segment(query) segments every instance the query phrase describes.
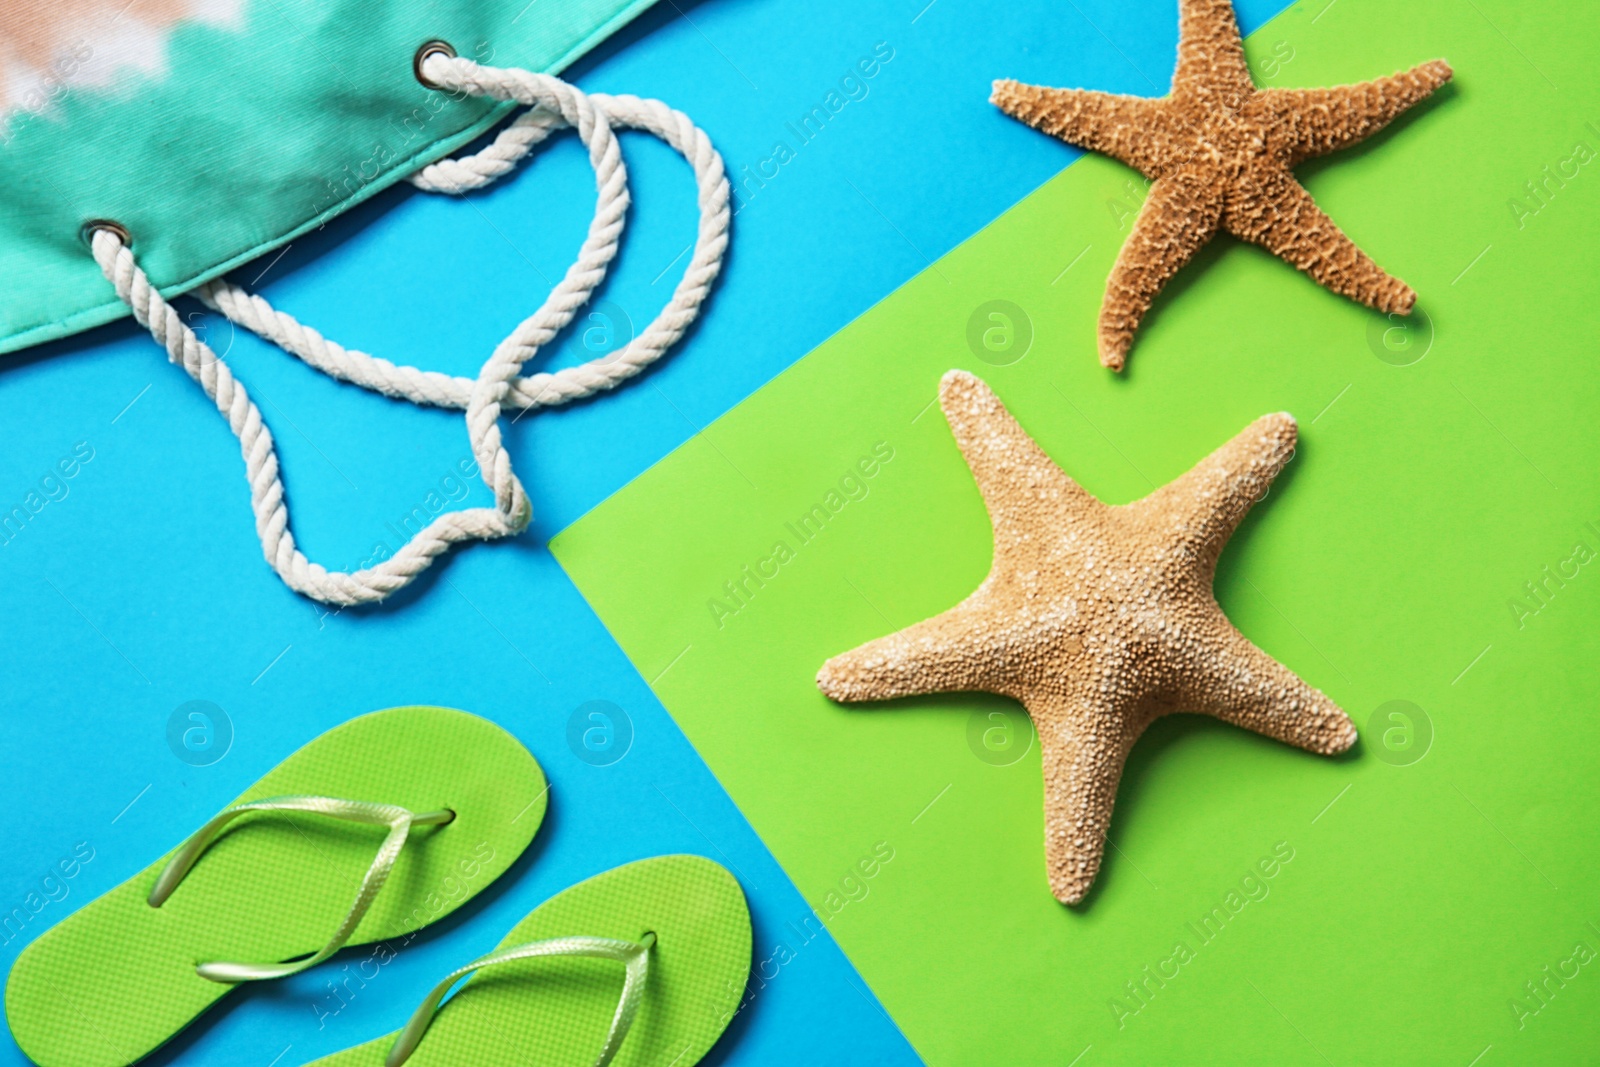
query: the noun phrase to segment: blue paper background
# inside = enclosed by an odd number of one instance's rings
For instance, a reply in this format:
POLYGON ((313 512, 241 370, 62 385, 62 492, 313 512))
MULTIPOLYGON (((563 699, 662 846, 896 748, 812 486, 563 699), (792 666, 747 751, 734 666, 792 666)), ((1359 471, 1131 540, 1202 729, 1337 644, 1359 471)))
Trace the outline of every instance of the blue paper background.
MULTIPOLYGON (((9 511, 82 441, 95 455, 0 553, 5 639, 0 795, 9 814, 0 870, 0 914, 21 906, 52 864, 86 841, 95 858, 0 951, 5 968, 38 933, 155 859, 309 737, 366 710, 414 702, 462 707, 498 721, 528 744, 552 780, 551 814, 526 858, 470 906, 422 936, 333 1016, 326 985, 338 963, 240 995, 193 1026, 153 1061, 291 1066, 398 1027, 438 974, 489 948, 536 903, 585 876, 638 857, 676 851, 701 852, 735 869, 752 901, 759 964, 808 908, 542 545, 544 541, 1070 162, 1077 153, 998 114, 986 101, 995 76, 1156 96, 1166 91, 1176 51, 1174 0, 984 3, 973 0, 861 0, 810 4, 723 0, 680 6, 668 0, 568 73, 583 89, 657 96, 692 116, 711 134, 743 189, 725 272, 700 324, 660 367, 611 396, 520 421, 507 437, 537 514, 529 536, 454 553, 412 589, 379 608, 333 613, 289 593, 260 559, 237 444, 202 393, 130 321, 8 359, 0 372, 0 512, 9 511), (167 718, 189 700, 214 701, 232 722, 232 748, 212 766, 189 766, 167 746, 167 718), (589 700, 612 701, 632 721, 632 750, 610 767, 582 762, 567 742, 568 717, 589 700), (882 41, 894 55, 808 144, 790 130, 882 41), (794 154, 761 186, 746 179, 781 139, 794 154)), ((312 237, 234 276, 342 343, 427 367, 467 375, 565 270, 584 234, 595 194, 584 154, 567 134, 509 179, 463 201, 394 188, 312 237)), ((334 382, 187 304, 259 403, 281 447, 296 534, 310 557, 332 567, 358 564, 414 508, 469 455, 461 417, 394 402, 334 382)), ((905 1063, 917 1058, 832 941, 814 940, 763 984, 707 1062, 734 1064, 905 1063)), ((623 251, 602 294, 612 318, 584 324, 603 345, 620 309, 637 331, 658 311, 681 273, 695 228, 688 171, 670 150, 641 134, 623 137, 635 202, 623 251)), ((1245 33, 1277 12, 1279 0, 1239 3, 1245 33)), ((572 330, 554 363, 579 360, 582 336, 572 330)), ((0 1064, 26 1062, 4 1041, 0 1064)))

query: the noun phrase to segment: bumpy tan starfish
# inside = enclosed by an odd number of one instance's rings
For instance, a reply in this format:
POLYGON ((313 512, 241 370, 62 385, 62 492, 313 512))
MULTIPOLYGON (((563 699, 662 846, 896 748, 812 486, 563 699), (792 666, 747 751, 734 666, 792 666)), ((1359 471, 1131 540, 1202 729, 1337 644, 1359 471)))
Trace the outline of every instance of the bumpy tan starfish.
POLYGON ((1268 249, 1331 290, 1386 313, 1410 314, 1415 291, 1377 266, 1318 207, 1290 171, 1301 161, 1357 144, 1451 79, 1451 68, 1441 59, 1371 82, 1326 89, 1255 89, 1229 0, 1180 0, 1178 61, 1170 95, 1157 99, 995 81, 991 100, 1008 114, 1075 145, 1114 157, 1141 172, 1153 185, 1111 273, 1099 320, 1100 360, 1105 366, 1120 371, 1140 323, 1159 290, 1220 228, 1268 249))
POLYGON ((1043 760, 1047 868, 1052 893, 1065 904, 1080 902, 1097 876, 1122 766, 1134 742, 1154 719, 1177 710, 1207 714, 1314 752, 1333 755, 1351 747, 1357 732, 1343 710, 1248 641, 1232 626, 1212 596, 1217 559, 1234 528, 1292 455, 1297 425, 1288 414, 1265 415, 1180 478, 1131 505, 1106 506, 1068 477, 1020 427, 985 383, 964 372, 950 371, 941 381, 940 402, 989 512, 994 535, 993 566, 978 590, 945 613, 831 659, 818 672, 818 687, 836 701, 865 701, 949 691, 988 691, 1023 702, 1036 726, 1043 760))

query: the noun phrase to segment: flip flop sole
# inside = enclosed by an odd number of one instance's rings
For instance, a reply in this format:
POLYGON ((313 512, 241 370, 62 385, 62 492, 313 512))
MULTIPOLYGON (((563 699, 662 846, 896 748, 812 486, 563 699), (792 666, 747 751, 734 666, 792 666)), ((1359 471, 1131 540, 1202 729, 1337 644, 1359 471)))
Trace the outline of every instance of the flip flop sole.
MULTIPOLYGON (((384 829, 300 813, 264 812, 242 816, 214 841, 163 907, 152 908, 146 898, 167 857, 80 909, 40 936, 15 962, 7 983, 4 1005, 12 1034, 23 1051, 42 1067, 125 1067, 161 1045, 234 987, 199 977, 194 966, 203 961, 280 962, 310 955, 324 944, 352 905, 357 887, 383 841, 384 829)), ((444 708, 405 707, 366 714, 325 733, 292 754, 233 803, 306 793, 393 804, 417 813, 449 807, 457 816, 449 825, 413 828, 384 888, 348 943, 354 945, 397 939, 452 912, 501 875, 527 847, 543 819, 548 797, 544 773, 527 749, 505 730, 477 716, 444 708)))
MULTIPOLYGON (((501 949, 538 940, 585 935, 636 941, 649 930, 657 936, 639 1013, 613 1062, 614 1067, 690 1067, 707 1053, 736 1013, 750 969, 752 938, 749 911, 739 884, 722 866, 699 856, 675 855, 642 860, 599 874, 558 894, 532 912, 501 942, 501 949)), ((405 1067, 592 1067, 603 1044, 620 996, 624 971, 614 962, 580 958, 544 958, 504 964, 475 974, 442 1006, 405 1067)), ((311 1067, 381 1067, 397 1035, 392 1034, 317 1061, 311 1067)))

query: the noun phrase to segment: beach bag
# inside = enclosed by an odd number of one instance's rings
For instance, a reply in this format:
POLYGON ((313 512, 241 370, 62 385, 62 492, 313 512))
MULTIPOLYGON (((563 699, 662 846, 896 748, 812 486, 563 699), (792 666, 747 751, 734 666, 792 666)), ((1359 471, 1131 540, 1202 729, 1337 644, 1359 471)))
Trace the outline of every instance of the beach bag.
POLYGON ((0 353, 22 349, 132 314, 212 399, 240 442, 264 558, 294 591, 336 606, 375 602, 402 588, 455 543, 511 536, 527 528, 532 511, 500 437, 500 413, 554 406, 615 387, 660 358, 694 320, 718 272, 728 240, 729 198, 723 163, 703 131, 661 101, 583 92, 553 75, 647 8, 647 0, 10 0, 0 37, 0 270, 0 353), (475 378, 453 377, 344 348, 224 278, 227 271, 283 245, 399 180, 433 192, 464 194, 500 178, 552 132, 571 126, 585 145, 597 179, 595 215, 576 260, 542 305, 487 356, 475 378), (348 574, 326 570, 296 548, 272 436, 245 388, 168 301, 186 293, 333 377, 415 403, 461 409, 480 474, 494 494, 494 506, 443 513, 396 552, 348 574), (646 129, 686 156, 697 182, 698 232, 689 265, 663 312, 624 347, 576 367, 522 376, 522 367, 584 307, 617 251, 630 197, 615 129, 646 129), (489 131, 520 105, 526 109, 479 152, 455 159, 450 154, 489 131))

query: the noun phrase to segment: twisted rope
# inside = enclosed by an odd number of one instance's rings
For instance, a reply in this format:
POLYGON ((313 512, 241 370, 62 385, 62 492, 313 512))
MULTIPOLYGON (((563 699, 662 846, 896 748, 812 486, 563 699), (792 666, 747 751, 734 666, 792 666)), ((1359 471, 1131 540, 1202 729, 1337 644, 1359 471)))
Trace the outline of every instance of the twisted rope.
POLYGON ((536 106, 523 113, 501 130, 490 145, 472 156, 440 160, 411 175, 407 180, 421 191, 458 194, 484 187, 512 170, 531 149, 565 124, 560 115, 541 106, 536 106))
MULTIPOLYGON (((572 122, 567 100, 582 99, 605 115, 611 127, 637 128, 655 134, 685 157, 693 170, 698 189, 699 226, 691 260, 669 303, 652 323, 622 349, 570 368, 511 379, 502 404, 524 410, 559 405, 616 387, 661 358, 693 322, 719 271, 729 238, 729 189, 721 158, 706 135, 688 117, 661 102, 631 96, 587 95, 559 80, 522 71, 481 67, 467 60, 435 54, 424 65, 427 76, 445 86, 535 105, 476 155, 434 163, 413 177, 414 185, 432 191, 460 192, 482 187, 508 171, 552 131, 572 122)), ((208 306, 330 376, 394 397, 425 405, 465 409, 475 381, 400 364, 341 345, 225 279, 217 279, 194 292, 208 306)), ((572 317, 569 312, 548 335, 542 330, 552 309, 564 306, 559 289, 507 339, 530 347, 528 358, 572 317)), ((573 312, 587 300, 617 248, 626 193, 617 209, 617 231, 590 266, 600 271, 568 311, 573 312)), ((609 205, 599 209, 584 250, 587 255, 609 205)))
POLYGON ((220 279, 194 291, 204 303, 332 377, 421 404, 465 410, 469 439, 484 482, 494 492, 495 506, 442 514, 385 562, 353 573, 331 572, 307 559, 294 543, 274 442, 255 404, 225 364, 187 325, 154 288, 117 232, 108 228, 95 229, 91 244, 98 264, 137 319, 204 390, 240 440, 264 557, 292 590, 328 604, 347 605, 377 602, 402 588, 457 542, 498 538, 522 532, 531 520, 531 507, 503 442, 498 420, 505 407, 524 410, 558 405, 616 387, 659 359, 695 319, 721 266, 728 240, 729 190, 722 161, 705 134, 685 116, 656 100, 585 93, 559 79, 512 68, 488 68, 457 57, 434 55, 423 64, 427 78, 440 88, 519 102, 532 108, 476 155, 433 163, 412 178, 420 189, 458 193, 485 185, 504 174, 557 127, 573 126, 588 150, 598 186, 595 214, 577 259, 540 308, 501 342, 474 378, 456 377, 396 363, 337 345, 256 296, 220 279), (567 325, 599 285, 617 251, 629 197, 614 125, 646 130, 663 139, 688 159, 697 180, 700 221, 693 256, 670 301, 657 318, 623 349, 578 366, 521 378, 521 367, 567 325))

